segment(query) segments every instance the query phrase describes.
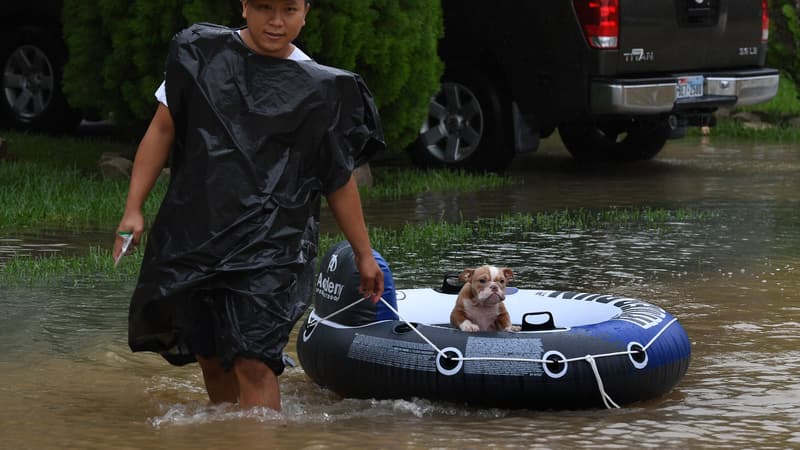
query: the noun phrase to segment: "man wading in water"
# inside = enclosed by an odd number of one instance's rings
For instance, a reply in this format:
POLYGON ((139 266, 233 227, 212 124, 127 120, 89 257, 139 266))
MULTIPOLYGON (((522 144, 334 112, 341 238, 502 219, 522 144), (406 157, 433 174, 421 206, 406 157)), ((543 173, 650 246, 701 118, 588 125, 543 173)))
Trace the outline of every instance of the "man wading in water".
MULTIPOLYGON (((292 44, 304 25, 310 4, 301 0, 241 0, 246 27, 239 30, 208 24, 195 25, 175 35, 167 61, 164 84, 157 92, 160 104, 138 148, 124 214, 117 231, 133 233, 133 246, 139 243, 145 226, 141 208, 172 148, 170 186, 149 235, 138 283, 130 304, 129 343, 133 351, 155 351, 176 366, 199 361, 211 403, 236 402, 242 407, 264 406, 280 411, 280 393, 277 377, 285 370, 282 356, 290 331, 312 298, 321 195, 325 195, 337 222, 355 251, 361 291, 376 303, 383 288, 383 274, 373 256, 352 169, 384 146, 378 113, 364 82, 356 74, 316 64, 292 44)), ((113 257, 121 255, 122 238, 116 237, 113 257)))

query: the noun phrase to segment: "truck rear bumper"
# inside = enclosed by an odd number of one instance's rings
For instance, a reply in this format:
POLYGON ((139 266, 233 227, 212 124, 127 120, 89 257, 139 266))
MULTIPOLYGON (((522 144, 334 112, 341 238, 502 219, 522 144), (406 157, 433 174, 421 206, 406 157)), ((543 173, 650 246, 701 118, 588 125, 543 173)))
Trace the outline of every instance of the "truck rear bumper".
POLYGON ((604 78, 592 80, 590 98, 592 112, 596 114, 622 114, 643 115, 665 113, 698 107, 703 108, 749 105, 768 101, 777 94, 779 75, 776 69, 753 69, 744 71, 728 72, 691 73, 654 78, 604 78), (703 96, 697 97, 677 98, 676 86, 680 77, 703 75, 703 96))

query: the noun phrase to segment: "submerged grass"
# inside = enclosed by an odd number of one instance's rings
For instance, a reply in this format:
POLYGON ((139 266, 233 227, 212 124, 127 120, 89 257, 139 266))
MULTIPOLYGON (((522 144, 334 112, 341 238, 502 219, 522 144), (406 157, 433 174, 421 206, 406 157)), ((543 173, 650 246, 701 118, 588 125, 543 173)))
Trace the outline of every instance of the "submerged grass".
MULTIPOLYGON (((121 216, 129 183, 124 180, 102 180, 96 172, 96 164, 100 154, 110 150, 107 143, 88 142, 7 132, 4 137, 12 142, 12 161, 0 161, 0 232, 30 228, 60 228, 76 230, 88 228, 112 228, 121 216)), ((416 254, 434 253, 457 246, 509 233, 542 232, 554 233, 572 229, 635 227, 659 229, 667 229, 675 222, 704 220, 712 214, 702 210, 631 209, 583 210, 533 214, 516 214, 464 223, 429 222, 422 224, 409 224, 400 229, 371 228, 370 236, 375 248, 408 249, 416 254)), ((85 255, 52 255, 13 258, 0 268, 0 285, 29 285, 84 282, 94 280, 133 280, 137 275, 142 256, 140 251, 123 259, 119 267, 114 268, 109 248, 92 247, 85 255)), ((361 190, 363 198, 392 199, 429 192, 462 192, 491 189, 512 185, 521 181, 500 175, 459 172, 374 168, 375 187, 361 190)), ((145 207, 145 216, 149 221, 153 218, 166 191, 166 182, 157 183, 145 207)), ((340 235, 322 235, 319 254, 344 237, 340 235)))
POLYGON ((110 282, 117 281, 127 281, 135 279, 138 274, 143 252, 138 249, 133 255, 124 257, 119 266, 114 267, 110 249, 103 247, 90 247, 88 252, 84 255, 74 255, 70 256, 58 255, 39 257, 27 257, 13 258, 4 266, 0 266, 0 284, 6 286, 68 285, 92 283, 96 281, 110 282))
MULTIPOLYGON (((69 230, 80 230, 90 228, 114 228, 122 214, 128 187, 128 180, 105 180, 100 177, 97 166, 101 154, 107 152, 130 153, 130 146, 86 139, 59 138, 5 131, 1 135, 9 144, 9 158, 0 163, 0 232, 12 232, 25 229, 58 228, 69 230)), ((138 253, 125 258, 118 268, 113 268, 109 248, 92 247, 85 255, 53 255, 41 257, 15 257, 0 267, 0 285, 64 282, 81 279, 128 280, 136 276, 141 257, 138 253)), ((373 199, 393 199, 428 192, 461 192, 490 189, 517 183, 512 178, 491 174, 474 174, 461 172, 374 168, 375 187, 361 189, 362 197, 373 199)), ((145 219, 149 221, 153 220, 166 191, 167 183, 162 181, 156 184, 144 208, 145 219)), ((323 236, 323 245, 333 243, 335 236, 323 236)))
POLYGON ((672 210, 653 208, 612 208, 607 210, 591 211, 582 209, 532 214, 509 214, 494 218, 483 218, 471 222, 459 223, 431 222, 420 225, 407 225, 398 230, 374 229, 370 231, 371 242, 375 248, 405 248, 424 253, 428 249, 434 251, 439 248, 449 248, 459 244, 484 241, 494 236, 528 233, 532 232, 555 233, 573 230, 606 229, 648 229, 666 231, 678 223, 706 221, 716 216, 713 212, 689 209, 672 210))
POLYGON ((375 186, 360 191, 363 198, 395 199, 429 192, 446 193, 476 191, 499 188, 521 183, 521 179, 517 179, 492 173, 472 173, 464 171, 436 170, 392 169, 378 169, 374 171, 375 186))
MULTIPOLYGON (((534 232, 553 233, 574 230, 601 229, 649 229, 666 231, 678 223, 709 221, 716 215, 711 211, 687 209, 672 210, 653 208, 613 208, 599 211, 580 210, 532 214, 510 214, 495 218, 462 223, 430 222, 420 225, 408 224, 400 229, 370 228, 370 237, 374 247, 380 249, 406 249, 418 256, 431 255, 466 243, 483 241, 493 236, 534 232)), ((136 279, 142 256, 141 247, 134 255, 123 258, 119 266, 114 268, 109 248, 92 247, 86 255, 72 256, 21 257, 13 259, 0 268, 0 285, 45 285, 74 283, 78 280, 111 280, 126 281, 136 279)), ((326 235, 321 236, 319 254, 323 254, 330 246, 344 238, 340 235, 326 235)))

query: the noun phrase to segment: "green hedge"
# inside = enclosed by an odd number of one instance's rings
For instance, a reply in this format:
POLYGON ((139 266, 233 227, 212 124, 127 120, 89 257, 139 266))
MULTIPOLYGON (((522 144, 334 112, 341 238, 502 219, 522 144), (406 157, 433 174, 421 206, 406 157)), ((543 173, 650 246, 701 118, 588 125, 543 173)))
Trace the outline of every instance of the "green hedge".
POLYGON ((800 14, 800 3, 794 0, 769 0, 770 18, 770 37, 767 60, 769 66, 777 68, 790 77, 796 84, 800 84, 800 56, 798 52, 800 48, 800 22, 798 18, 800 14))
MULTIPOLYGON (((155 109, 154 91, 162 79, 168 43, 176 32, 191 23, 205 21, 237 26, 242 25, 240 1, 236 0, 155 0, 131 2, 127 0, 65 0, 63 13, 64 31, 70 55, 64 74, 64 89, 72 106, 91 109, 110 115, 120 124, 146 123, 155 109)), ((376 98, 389 146, 394 149, 402 149, 414 139, 425 117, 429 98, 438 88, 443 65, 437 54, 437 43, 443 32, 441 5, 429 0, 315 0, 300 38, 301 47, 319 62, 357 72, 363 76, 376 98)))
POLYGON ((173 35, 190 21, 187 17, 207 17, 209 21, 230 21, 230 6, 222 2, 195 0, 153 0, 132 2, 121 0, 65 0, 63 11, 64 33, 70 56, 64 71, 63 88, 72 106, 96 110, 102 114, 109 114, 124 126, 136 121, 148 121, 155 109, 154 91, 163 78, 164 64, 168 44, 173 35))
POLYGON ((439 82, 444 66, 437 54, 438 41, 443 34, 441 2, 426 0, 314 0, 302 37, 306 47, 317 60, 323 63, 356 71, 362 75, 376 98, 389 145, 400 150, 414 139, 427 115, 429 99, 439 88, 439 82))

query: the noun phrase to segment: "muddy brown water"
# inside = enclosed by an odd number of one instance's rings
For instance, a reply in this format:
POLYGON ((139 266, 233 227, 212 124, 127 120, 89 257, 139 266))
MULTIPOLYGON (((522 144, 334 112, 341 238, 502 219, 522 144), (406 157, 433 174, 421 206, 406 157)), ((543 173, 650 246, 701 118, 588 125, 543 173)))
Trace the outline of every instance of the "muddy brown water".
MULTIPOLYGON (((172 368, 155 355, 130 354, 125 342, 127 305, 131 284, 73 280, 52 288, 0 288, 0 448, 351 448, 480 448, 484 447, 585 448, 800 448, 800 159, 797 144, 766 144, 749 141, 687 139, 671 143, 655 161, 621 166, 576 164, 556 142, 547 142, 541 153, 518 158, 513 172, 525 182, 510 189, 459 195, 425 195, 395 202, 368 202, 365 207, 369 223, 389 227, 435 219, 455 220, 490 217, 505 213, 630 207, 683 208, 716 212, 710 219, 679 221, 660 231, 628 227, 501 235, 484 242, 473 242, 444 251, 434 261, 415 257, 412 249, 383 249, 400 287, 436 286, 443 273, 488 260, 515 268, 518 286, 614 293, 650 300, 677 316, 691 338, 693 354, 689 371, 676 388, 664 397, 614 410, 552 411, 481 409, 422 400, 345 400, 308 382, 301 368, 290 369, 282 378, 283 413, 207 406, 198 367, 172 368)), ((75 250, 101 239, 102 233, 76 237, 41 232, 34 236, 0 236, 0 249, 6 255, 75 250)))

